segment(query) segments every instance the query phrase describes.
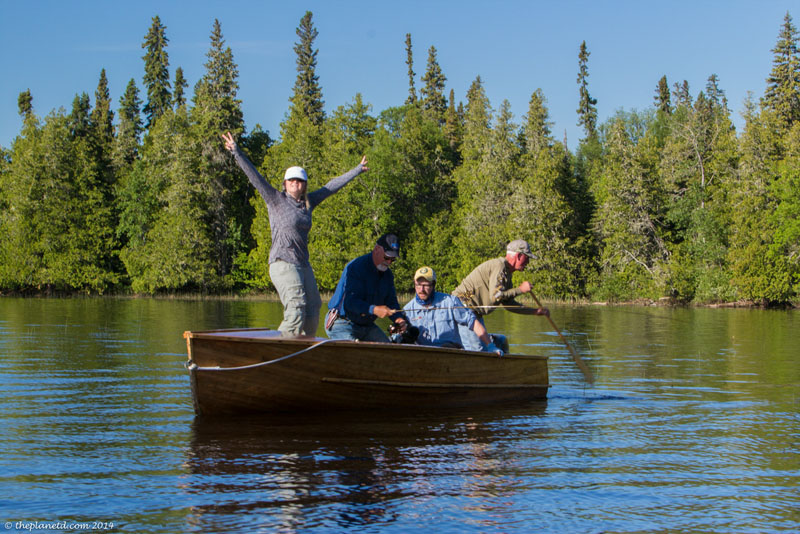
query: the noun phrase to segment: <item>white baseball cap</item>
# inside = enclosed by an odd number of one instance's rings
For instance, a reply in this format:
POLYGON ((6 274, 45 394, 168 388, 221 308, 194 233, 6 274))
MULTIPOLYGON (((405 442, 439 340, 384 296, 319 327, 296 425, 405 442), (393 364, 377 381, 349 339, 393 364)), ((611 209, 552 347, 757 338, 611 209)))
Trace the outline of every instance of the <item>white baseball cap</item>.
POLYGON ((297 179, 308 182, 307 172, 301 167, 297 166, 292 166, 285 171, 284 181, 292 179, 297 179))

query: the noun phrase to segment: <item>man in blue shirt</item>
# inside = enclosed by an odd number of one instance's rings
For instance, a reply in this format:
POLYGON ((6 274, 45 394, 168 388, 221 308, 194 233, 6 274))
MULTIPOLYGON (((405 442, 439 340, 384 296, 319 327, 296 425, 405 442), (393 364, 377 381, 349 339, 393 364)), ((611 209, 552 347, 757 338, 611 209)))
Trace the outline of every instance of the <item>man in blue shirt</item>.
POLYGON ((416 342, 421 345, 456 347, 462 349, 463 345, 459 332, 459 325, 472 330, 481 342, 485 351, 503 354, 502 350, 495 346, 484 326, 476 317, 474 313, 462 304, 458 297, 435 291, 436 279, 436 273, 429 267, 425 266, 418 269, 414 275, 415 298, 408 302, 404 308, 411 326, 419 328, 419 335, 416 342))
POLYGON ((400 311, 394 284, 393 274, 389 268, 399 255, 399 241, 395 234, 385 234, 379 238, 371 253, 366 254, 351 261, 345 266, 335 291, 328 305, 329 310, 325 323, 326 334, 332 339, 347 339, 361 341, 389 342, 388 336, 374 323, 377 318, 391 318, 396 324, 400 332, 405 331, 408 325, 405 315, 400 311))

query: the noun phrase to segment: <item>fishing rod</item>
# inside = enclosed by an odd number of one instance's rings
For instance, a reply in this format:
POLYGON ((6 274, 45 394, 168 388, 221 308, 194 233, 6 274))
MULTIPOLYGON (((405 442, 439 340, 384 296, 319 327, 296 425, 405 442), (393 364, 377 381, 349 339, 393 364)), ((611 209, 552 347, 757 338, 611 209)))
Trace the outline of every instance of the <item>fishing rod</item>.
POLYGON ((453 309, 468 309, 472 310, 479 309, 502 309, 513 310, 517 309, 534 310, 540 309, 521 305, 517 306, 491 305, 487 306, 434 306, 426 307, 395 310, 391 310, 390 316, 396 313, 436 310, 453 309))

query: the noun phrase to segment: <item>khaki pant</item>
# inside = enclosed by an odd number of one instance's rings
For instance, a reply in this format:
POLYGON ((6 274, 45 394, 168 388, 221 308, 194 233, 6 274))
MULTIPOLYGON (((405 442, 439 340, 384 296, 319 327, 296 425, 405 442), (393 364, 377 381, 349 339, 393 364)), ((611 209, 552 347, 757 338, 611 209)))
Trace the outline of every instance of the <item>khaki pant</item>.
POLYGON ((269 272, 271 279, 277 290, 284 309, 283 320, 278 329, 286 336, 293 336, 302 335, 315 336, 320 319, 321 299, 313 271, 310 266, 302 267, 279 260, 269 265, 269 272))

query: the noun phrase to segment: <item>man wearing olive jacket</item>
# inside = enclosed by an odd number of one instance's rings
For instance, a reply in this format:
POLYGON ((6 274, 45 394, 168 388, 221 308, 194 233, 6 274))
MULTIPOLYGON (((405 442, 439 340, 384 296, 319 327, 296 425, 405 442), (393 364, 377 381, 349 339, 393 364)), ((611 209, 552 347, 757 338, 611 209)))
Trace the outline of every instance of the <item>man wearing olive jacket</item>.
MULTIPOLYGON (((533 255, 527 242, 523 240, 514 240, 508 244, 505 257, 488 260, 474 269, 452 293, 474 312, 480 322, 484 323, 483 318, 499 306, 507 307, 508 310, 517 313, 531 315, 549 315, 548 308, 531 308, 523 306, 514 300, 517 296, 531 291, 531 284, 526 280, 518 287, 512 287, 512 272, 524 270, 533 255)), ((482 346, 481 342, 472 330, 460 327, 459 331, 465 350, 481 350, 482 346)))

